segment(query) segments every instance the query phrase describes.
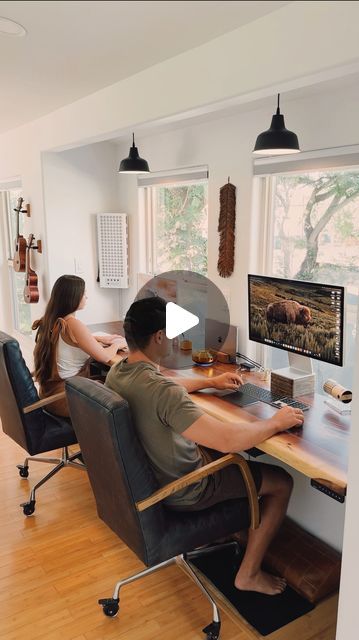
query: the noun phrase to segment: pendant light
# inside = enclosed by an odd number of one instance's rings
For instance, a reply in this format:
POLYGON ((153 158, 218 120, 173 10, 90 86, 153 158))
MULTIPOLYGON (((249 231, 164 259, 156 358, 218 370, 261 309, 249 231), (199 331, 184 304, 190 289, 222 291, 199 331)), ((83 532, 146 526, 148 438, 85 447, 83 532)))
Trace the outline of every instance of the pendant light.
POLYGON ((150 171, 147 161, 141 158, 140 158, 137 147, 135 145, 134 132, 133 135, 133 142, 132 146, 129 151, 129 156, 121 161, 119 169, 119 173, 136 174, 146 173, 150 171))
POLYGON ((285 128, 284 117, 280 112, 279 104, 280 94, 278 94, 278 103, 276 113, 273 115, 270 128, 258 135, 254 149, 252 154, 261 155, 281 155, 301 152, 300 151, 297 135, 285 128))

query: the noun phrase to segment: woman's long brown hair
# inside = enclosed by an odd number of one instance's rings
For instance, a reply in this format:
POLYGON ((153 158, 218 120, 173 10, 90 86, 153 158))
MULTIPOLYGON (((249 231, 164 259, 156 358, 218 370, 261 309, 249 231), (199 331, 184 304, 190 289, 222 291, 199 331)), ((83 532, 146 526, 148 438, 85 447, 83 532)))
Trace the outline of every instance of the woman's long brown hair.
POLYGON ((56 346, 56 341, 53 340, 52 333, 53 329, 58 318, 63 318, 77 310, 85 291, 85 281, 80 277, 73 275, 63 275, 57 279, 53 287, 50 298, 43 317, 33 322, 32 329, 37 330, 36 339, 36 343, 34 351, 35 379, 43 386, 51 376, 56 346))

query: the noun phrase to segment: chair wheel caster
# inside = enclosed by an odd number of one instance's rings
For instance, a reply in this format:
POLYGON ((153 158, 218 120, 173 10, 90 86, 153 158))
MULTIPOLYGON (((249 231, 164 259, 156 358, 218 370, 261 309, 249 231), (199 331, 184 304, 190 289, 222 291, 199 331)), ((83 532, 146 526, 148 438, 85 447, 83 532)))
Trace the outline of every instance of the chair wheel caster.
POLYGON ((23 507, 23 511, 24 515, 29 516, 33 514, 35 510, 35 500, 32 500, 24 504, 19 505, 23 507))
POLYGON ((119 610, 119 599, 109 598, 107 599, 102 599, 97 602, 102 605, 103 609, 103 613, 107 616, 112 617, 116 616, 119 610))
POLYGON ((18 465, 17 466, 18 470, 19 468, 19 473, 20 477, 25 478, 26 478, 30 475, 29 474, 28 466, 18 465))
POLYGON ((203 629, 203 633, 207 634, 206 635, 206 640, 218 640, 220 635, 220 629, 221 623, 219 622, 213 622, 203 629))

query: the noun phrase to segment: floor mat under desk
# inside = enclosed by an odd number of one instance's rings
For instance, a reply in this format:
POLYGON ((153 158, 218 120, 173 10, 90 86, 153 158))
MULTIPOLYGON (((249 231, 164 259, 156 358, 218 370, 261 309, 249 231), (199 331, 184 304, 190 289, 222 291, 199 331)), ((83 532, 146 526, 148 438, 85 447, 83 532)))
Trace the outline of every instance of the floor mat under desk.
POLYGON ((234 579, 239 567, 243 555, 240 549, 234 545, 228 546, 189 560, 225 597, 244 619, 248 621, 261 635, 265 636, 284 626, 314 609, 314 605, 307 601, 288 586, 282 595, 272 596, 252 592, 238 591, 234 586, 234 579))

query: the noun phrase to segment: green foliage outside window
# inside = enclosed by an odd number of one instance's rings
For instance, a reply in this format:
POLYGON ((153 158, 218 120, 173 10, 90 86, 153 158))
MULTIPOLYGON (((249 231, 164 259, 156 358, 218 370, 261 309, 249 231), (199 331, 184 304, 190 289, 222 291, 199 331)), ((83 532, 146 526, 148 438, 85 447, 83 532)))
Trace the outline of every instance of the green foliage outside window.
POLYGON ((156 201, 157 199, 155 230, 155 271, 158 273, 173 269, 183 269, 197 272, 203 275, 207 275, 207 240, 208 232, 207 193, 208 189, 206 183, 196 183, 196 184, 156 187, 156 201))

